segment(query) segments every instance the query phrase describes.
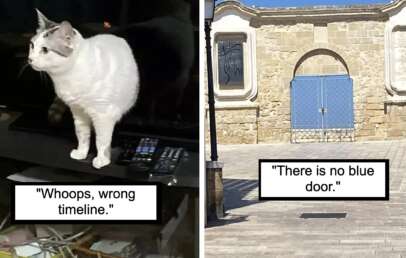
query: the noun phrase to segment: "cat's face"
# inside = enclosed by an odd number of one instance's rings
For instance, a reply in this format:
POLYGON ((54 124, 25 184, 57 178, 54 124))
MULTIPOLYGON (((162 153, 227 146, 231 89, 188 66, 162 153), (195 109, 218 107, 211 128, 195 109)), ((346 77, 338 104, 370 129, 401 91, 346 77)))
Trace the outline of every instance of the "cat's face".
POLYGON ((37 33, 31 40, 29 48, 29 53, 28 62, 34 70, 51 72, 51 71, 59 69, 70 62, 72 54, 74 50, 74 42, 76 33, 69 22, 65 21, 59 24, 49 20, 41 13, 37 9, 39 26, 37 30, 37 33))

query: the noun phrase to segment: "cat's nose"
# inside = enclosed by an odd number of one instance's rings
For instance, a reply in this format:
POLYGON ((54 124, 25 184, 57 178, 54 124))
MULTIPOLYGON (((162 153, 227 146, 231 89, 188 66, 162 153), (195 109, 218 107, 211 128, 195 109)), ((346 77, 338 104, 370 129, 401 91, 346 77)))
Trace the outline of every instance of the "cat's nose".
POLYGON ((31 64, 32 63, 32 59, 30 58, 28 58, 28 63, 31 64))

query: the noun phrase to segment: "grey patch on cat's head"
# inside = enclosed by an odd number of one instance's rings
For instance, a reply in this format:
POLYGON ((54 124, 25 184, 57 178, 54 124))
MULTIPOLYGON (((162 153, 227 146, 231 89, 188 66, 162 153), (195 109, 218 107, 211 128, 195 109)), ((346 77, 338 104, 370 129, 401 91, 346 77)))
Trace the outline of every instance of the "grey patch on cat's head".
POLYGON ((43 14, 37 9, 35 9, 37 13, 38 21, 38 26, 37 33, 39 33, 51 28, 52 28, 58 25, 57 23, 50 20, 43 14))
POLYGON ((43 35, 44 38, 46 38, 51 34, 52 34, 57 30, 60 28, 56 26, 50 29, 44 34, 43 35))
POLYGON ((43 38, 46 38, 47 45, 50 50, 59 55, 64 57, 68 57, 73 51, 73 39, 75 35, 74 29, 71 24, 67 21, 63 21, 63 22, 55 27, 50 29, 46 31, 42 34, 43 38))
POLYGON ((68 21, 64 21, 57 27, 59 28, 47 37, 49 37, 48 41, 51 48, 54 52, 63 56, 69 56, 73 51, 73 40, 74 34, 75 36, 74 30, 70 23, 68 21))
POLYGON ((79 32, 75 30, 69 22, 65 21, 60 23, 50 22, 43 14, 38 11, 39 28, 40 32, 39 32, 31 38, 28 61, 32 68, 37 71, 43 71, 48 72, 57 71, 65 65, 70 65, 75 59, 75 49, 79 49, 82 37, 79 32))

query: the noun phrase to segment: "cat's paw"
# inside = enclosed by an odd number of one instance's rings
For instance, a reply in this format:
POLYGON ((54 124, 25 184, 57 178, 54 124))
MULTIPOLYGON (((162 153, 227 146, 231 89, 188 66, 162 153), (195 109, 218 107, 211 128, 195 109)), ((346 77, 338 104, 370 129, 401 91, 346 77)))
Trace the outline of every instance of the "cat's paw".
POLYGON ((109 158, 103 157, 102 156, 100 157, 98 156, 93 159, 92 164, 94 168, 99 169, 110 164, 110 162, 111 162, 109 158))
POLYGON ((70 156, 72 159, 81 160, 86 159, 88 154, 88 152, 79 150, 77 149, 73 149, 70 154, 70 156))

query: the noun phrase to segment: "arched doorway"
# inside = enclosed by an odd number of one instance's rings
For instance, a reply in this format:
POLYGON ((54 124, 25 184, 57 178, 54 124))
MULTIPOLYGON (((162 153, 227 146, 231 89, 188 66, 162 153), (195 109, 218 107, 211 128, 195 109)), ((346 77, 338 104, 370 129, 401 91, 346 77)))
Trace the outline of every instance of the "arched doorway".
POLYGON ((350 141, 354 140, 354 122, 353 99, 353 82, 350 76, 348 68, 343 58, 333 51, 326 49, 316 49, 307 53, 300 58, 295 67, 292 81, 291 82, 291 142, 332 141, 350 141))

